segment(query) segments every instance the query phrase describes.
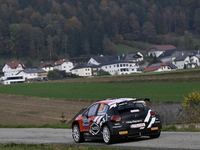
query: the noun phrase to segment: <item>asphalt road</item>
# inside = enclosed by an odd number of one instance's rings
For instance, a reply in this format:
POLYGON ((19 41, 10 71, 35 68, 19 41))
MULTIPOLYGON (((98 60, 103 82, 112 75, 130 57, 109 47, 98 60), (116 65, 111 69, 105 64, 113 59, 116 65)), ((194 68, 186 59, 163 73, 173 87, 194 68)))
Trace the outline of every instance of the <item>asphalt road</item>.
POLYGON ((9 143, 13 142, 14 143, 35 144, 50 144, 71 145, 78 145, 89 146, 87 145, 95 146, 108 147, 129 148, 134 148, 138 149, 142 148, 155 149, 162 149, 160 150, 173 149, 191 149, 200 150, 200 132, 162 132, 160 137, 156 139, 151 139, 148 137, 144 137, 136 138, 128 140, 121 141, 117 143, 111 145, 107 145, 103 143, 103 141, 95 140, 91 141, 87 141, 80 144, 76 144, 73 140, 71 136, 71 129, 52 129, 46 128, 44 129, 33 128, 29 129, 0 129, 0 143, 9 143))

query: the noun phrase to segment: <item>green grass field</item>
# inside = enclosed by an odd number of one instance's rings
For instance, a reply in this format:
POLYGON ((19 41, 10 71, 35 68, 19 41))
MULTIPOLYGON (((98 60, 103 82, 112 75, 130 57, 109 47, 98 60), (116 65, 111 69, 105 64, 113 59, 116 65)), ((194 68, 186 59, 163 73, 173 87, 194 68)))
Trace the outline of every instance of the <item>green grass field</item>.
POLYGON ((35 97, 51 98, 60 99, 71 99, 94 100, 100 100, 110 98, 130 97, 145 98, 149 98, 153 101, 171 101, 180 102, 184 100, 184 96, 186 96, 194 90, 200 90, 199 83, 141 83, 143 84, 135 83, 80 83, 34 83, 30 84, 20 84, 4 85, 0 85, 0 93, 4 94, 21 95, 35 97))

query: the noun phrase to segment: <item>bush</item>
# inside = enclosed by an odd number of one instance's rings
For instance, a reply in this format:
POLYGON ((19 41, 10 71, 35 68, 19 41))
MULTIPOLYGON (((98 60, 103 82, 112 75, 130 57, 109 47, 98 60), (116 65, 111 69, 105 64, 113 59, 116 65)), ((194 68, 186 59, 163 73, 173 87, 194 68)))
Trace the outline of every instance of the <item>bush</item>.
POLYGON ((47 79, 53 80, 54 79, 58 79, 59 74, 55 71, 53 70, 54 71, 49 71, 47 77, 49 78, 47 79))
POLYGON ((110 75, 109 73, 101 69, 99 72, 99 76, 110 75))
POLYGON ((194 91, 191 93, 186 97, 185 96, 185 101, 183 102, 182 107, 179 112, 178 117, 179 115, 179 122, 183 125, 189 124, 191 123, 195 123, 193 124, 198 125, 200 122, 200 95, 199 91, 194 91))

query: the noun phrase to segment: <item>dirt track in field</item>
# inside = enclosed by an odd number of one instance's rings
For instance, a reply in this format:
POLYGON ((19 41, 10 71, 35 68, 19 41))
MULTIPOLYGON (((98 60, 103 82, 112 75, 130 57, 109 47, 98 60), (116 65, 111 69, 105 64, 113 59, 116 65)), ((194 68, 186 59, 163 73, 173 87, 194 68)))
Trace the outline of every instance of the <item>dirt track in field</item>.
POLYGON ((0 124, 3 125, 37 125, 52 124, 56 124, 60 123, 61 117, 61 115, 63 112, 67 120, 67 122, 71 120, 78 112, 80 110, 83 108, 87 108, 92 102, 88 101, 84 101, 62 100, 42 98, 34 98, 22 96, 17 96, 0 94, 0 124))

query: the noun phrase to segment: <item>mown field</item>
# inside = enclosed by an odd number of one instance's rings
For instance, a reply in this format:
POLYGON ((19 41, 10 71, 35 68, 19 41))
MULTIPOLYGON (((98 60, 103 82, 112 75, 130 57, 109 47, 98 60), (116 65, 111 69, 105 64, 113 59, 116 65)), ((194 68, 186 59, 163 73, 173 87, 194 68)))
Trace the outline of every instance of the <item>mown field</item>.
POLYGON ((143 84, 137 83, 35 83, 29 84, 28 83, 24 84, 0 85, 0 93, 3 94, 21 95, 35 97, 49 98, 60 99, 64 99, 95 100, 100 100, 110 98, 130 97, 145 98, 149 98, 153 101, 172 101, 179 102, 184 100, 184 96, 186 96, 194 90, 200 90, 199 83, 141 83, 143 84))

